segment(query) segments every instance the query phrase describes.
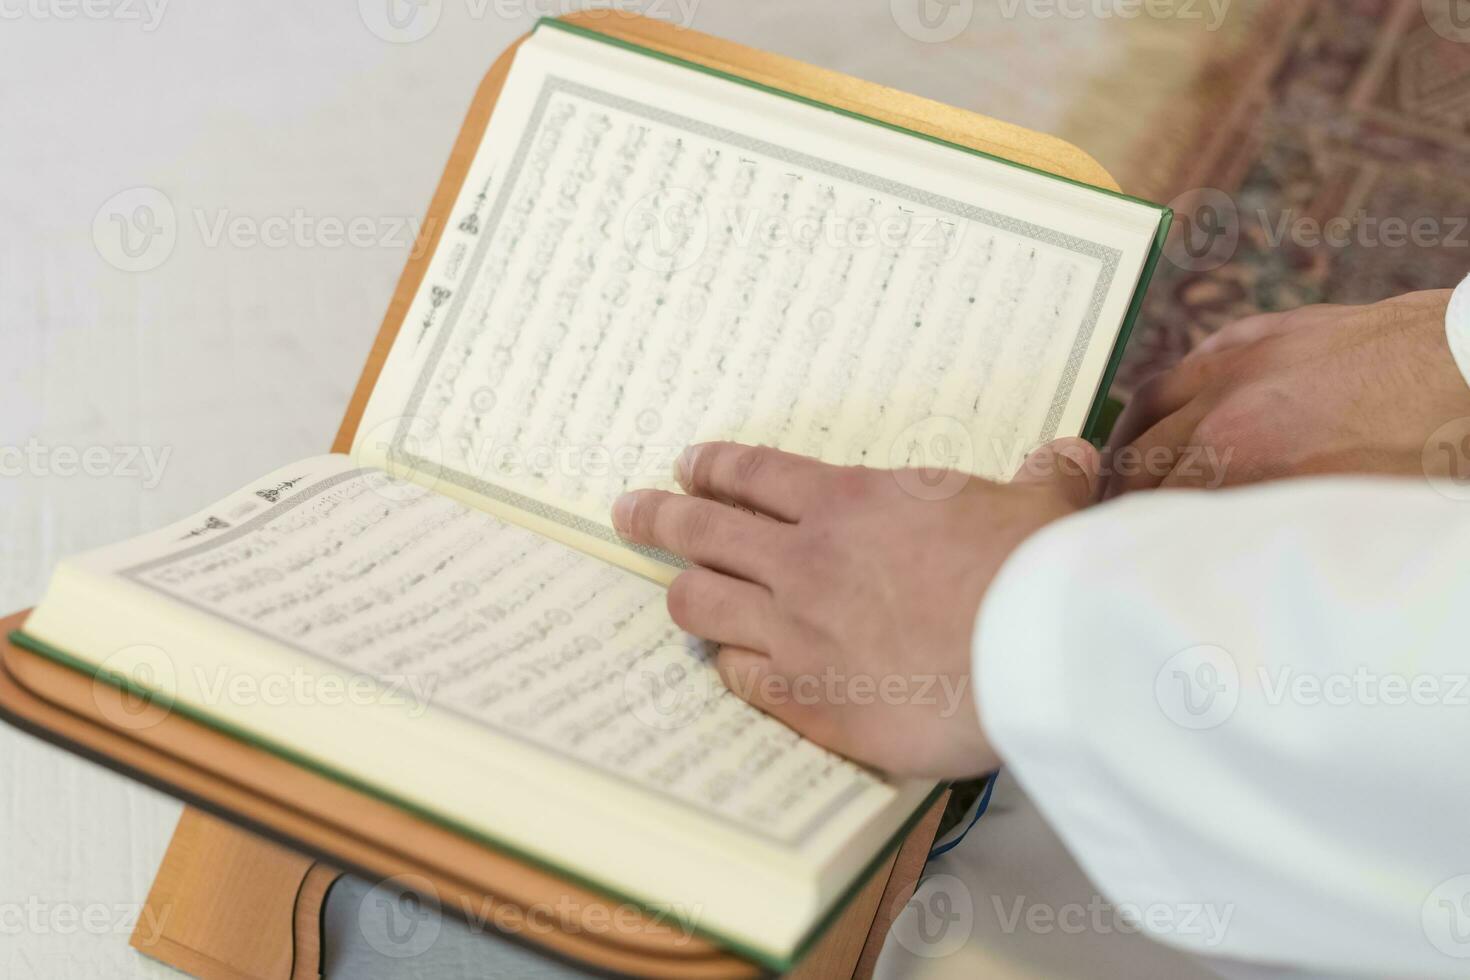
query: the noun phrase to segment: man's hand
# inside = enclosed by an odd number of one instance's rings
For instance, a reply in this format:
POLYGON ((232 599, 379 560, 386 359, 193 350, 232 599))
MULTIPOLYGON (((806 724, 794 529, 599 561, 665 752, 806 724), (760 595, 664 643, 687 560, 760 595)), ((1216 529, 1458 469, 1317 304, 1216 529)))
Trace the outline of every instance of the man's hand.
POLYGON ((1253 316, 1223 328, 1174 368, 1143 386, 1114 430, 1105 496, 1154 487, 1213 487, 1301 475, 1336 473, 1419 473, 1425 441, 1443 424, 1470 415, 1470 390, 1454 363, 1445 335, 1445 311, 1451 294, 1448 290, 1413 293, 1369 306, 1312 306, 1285 313, 1253 316))
POLYGON ((920 499, 903 488, 932 473, 837 467, 771 449, 716 442, 692 447, 679 458, 678 478, 688 495, 636 490, 615 502, 612 521, 624 538, 679 554, 696 566, 678 576, 667 595, 670 614, 681 628, 721 644, 717 666, 731 690, 821 744, 892 773, 958 777, 989 771, 1000 764, 983 732, 970 683, 972 630, 981 600, 1002 563, 1032 532, 1084 506, 1096 490, 1098 453, 1082 440, 1061 440, 1031 454, 1013 484, 999 485, 971 477, 946 500, 920 499))

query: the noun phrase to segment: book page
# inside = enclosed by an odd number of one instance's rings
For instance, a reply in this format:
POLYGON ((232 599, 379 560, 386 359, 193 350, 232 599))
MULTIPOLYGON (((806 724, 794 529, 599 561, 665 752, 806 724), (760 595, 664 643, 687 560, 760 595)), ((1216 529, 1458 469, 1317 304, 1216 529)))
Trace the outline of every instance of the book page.
MULTIPOLYGON (((520 51, 469 176, 358 430, 354 453, 365 463, 399 467, 442 490, 602 554, 627 550, 609 526, 609 503, 632 486, 671 486, 672 460, 690 442, 719 439, 768 444, 834 462, 882 467, 946 466, 1004 479, 1039 442, 1081 430, 1159 220, 1158 209, 1117 199, 544 25, 520 51)), ((644 552, 617 560, 666 580, 668 556, 644 552)))
POLYGON ((125 731, 147 729, 177 711, 443 824, 454 831, 583 881, 784 969, 791 954, 934 788, 932 781, 888 780, 805 740, 724 688, 703 644, 679 631, 666 616, 663 588, 638 575, 423 488, 335 454, 303 460, 269 474, 191 517, 146 535, 63 561, 24 629, 24 644, 52 658, 156 697, 98 701, 109 723, 125 731))
MULTIPOLYGON (((714 668, 711 648, 676 628, 666 612, 664 589, 627 571, 377 470, 351 467, 345 457, 329 457, 285 469, 188 524, 84 558, 88 565, 308 658, 329 675, 369 678, 432 711, 444 712, 594 776, 609 777, 780 847, 797 849, 851 805, 893 795, 878 777, 800 737, 726 690, 714 668)), ((203 681, 193 691, 170 691, 210 712, 220 707, 203 681)), ((172 661, 153 675, 180 679, 183 663, 172 661)), ((373 779, 396 779, 390 771, 374 773, 373 779)))

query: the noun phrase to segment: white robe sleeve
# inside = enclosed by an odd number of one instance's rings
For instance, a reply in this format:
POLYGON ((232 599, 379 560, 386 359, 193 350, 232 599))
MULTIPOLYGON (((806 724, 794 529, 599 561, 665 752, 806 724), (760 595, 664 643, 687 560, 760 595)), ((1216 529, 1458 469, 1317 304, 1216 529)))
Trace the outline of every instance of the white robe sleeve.
POLYGON ((1470 499, 1454 499, 1421 480, 1303 480, 1229 492, 1162 492, 1132 495, 1057 523, 1027 542, 1004 566, 977 618, 975 675, 981 718, 1000 754, 1101 891, 1156 938, 1203 954, 1353 972, 1470 975, 1470 499))
POLYGON ((1466 277, 1452 295, 1446 317, 1446 331, 1449 347, 1459 369, 1470 384, 1470 277, 1466 277))

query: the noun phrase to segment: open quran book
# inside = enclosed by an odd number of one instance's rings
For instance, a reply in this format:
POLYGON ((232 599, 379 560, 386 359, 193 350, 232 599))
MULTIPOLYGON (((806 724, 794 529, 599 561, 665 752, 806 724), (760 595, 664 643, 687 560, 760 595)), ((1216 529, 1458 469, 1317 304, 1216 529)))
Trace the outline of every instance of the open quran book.
POLYGON ((789 966, 935 790, 931 782, 891 780, 809 742, 723 689, 706 644, 671 624, 663 592, 680 567, 672 556, 623 543, 610 526, 609 504, 629 487, 673 486, 672 460, 687 443, 718 438, 769 444, 835 462, 885 467, 955 465, 1003 479, 1036 444, 1085 430, 1097 412, 1169 219, 1167 211, 744 81, 551 20, 519 48, 481 144, 369 399, 350 452, 295 461, 173 526, 63 562, 16 643, 140 695, 122 727, 144 727, 175 711, 680 923, 775 969, 789 966))

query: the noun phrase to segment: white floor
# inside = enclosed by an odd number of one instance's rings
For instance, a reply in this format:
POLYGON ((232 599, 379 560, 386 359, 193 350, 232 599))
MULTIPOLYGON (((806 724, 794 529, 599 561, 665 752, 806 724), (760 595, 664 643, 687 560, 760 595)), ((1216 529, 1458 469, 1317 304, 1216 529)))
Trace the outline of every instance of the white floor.
MULTIPOLYGON (((494 55, 556 0, 422 0, 421 16, 439 19, 431 33, 412 44, 383 41, 383 0, 328 4, 163 0, 15 0, 0 9, 0 610, 35 603, 57 557, 121 538, 183 515, 279 463, 327 448, 412 239, 403 224, 422 214, 474 86, 494 55), (135 256, 122 251, 117 218, 148 218, 155 224, 175 230, 135 256), (355 220, 368 230, 366 243, 335 246, 326 222, 355 220), (280 247, 233 236, 231 230, 271 229, 270 218, 284 219, 287 241, 280 247)), ((129 951, 126 938, 179 809, 168 800, 7 729, 0 731, 0 976, 86 980, 169 975, 129 951)), ((989 7, 955 0, 974 22, 949 44, 920 41, 900 30, 905 1, 654 0, 644 8, 705 30, 1055 131, 1069 112, 1058 93, 1080 88, 1109 58, 1113 24, 1002 19, 989 7), (1050 46, 1049 87, 1018 76, 1005 57, 1040 42, 1050 46)), ((1134 935, 1005 929, 1013 905, 1088 903, 1092 889, 1013 788, 974 840, 932 870, 962 879, 973 910, 956 950, 925 958, 892 943, 884 972, 915 976, 1190 976, 1193 968, 1134 935)))

